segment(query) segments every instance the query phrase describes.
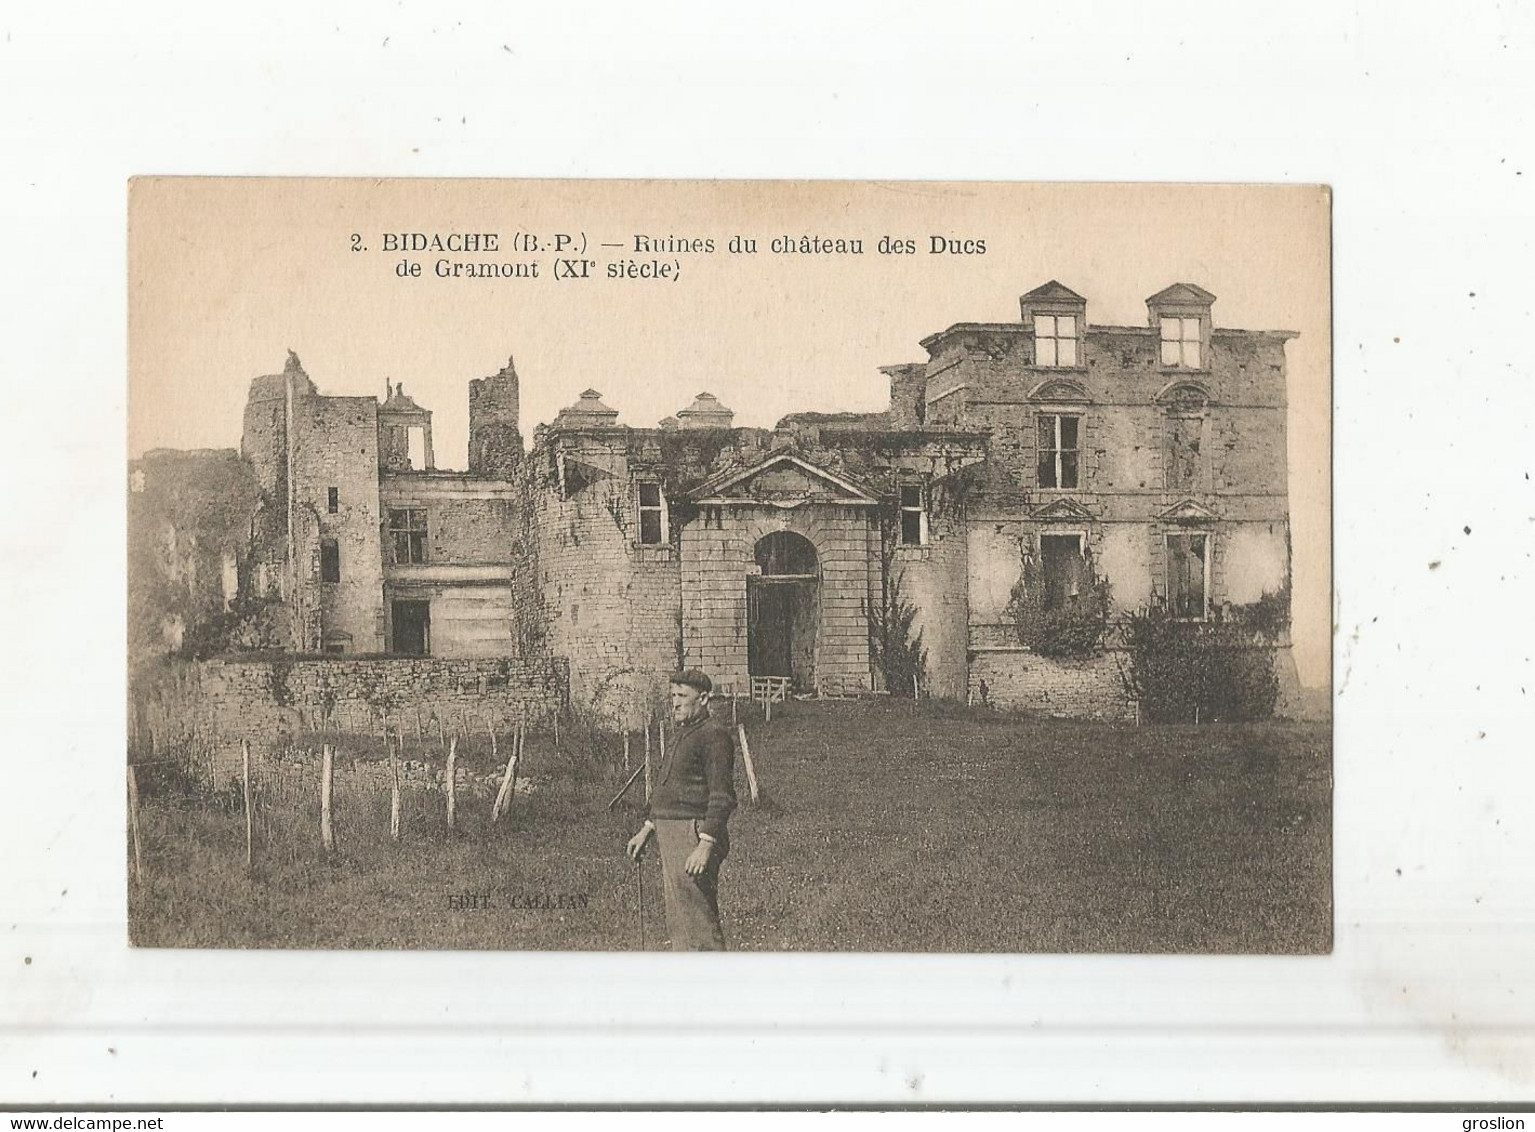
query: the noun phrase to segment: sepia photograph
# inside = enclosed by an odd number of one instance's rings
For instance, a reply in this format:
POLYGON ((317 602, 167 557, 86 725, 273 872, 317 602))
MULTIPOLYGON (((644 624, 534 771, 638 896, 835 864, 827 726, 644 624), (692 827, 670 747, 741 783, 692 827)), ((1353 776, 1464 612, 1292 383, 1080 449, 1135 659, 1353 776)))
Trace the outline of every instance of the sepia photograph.
POLYGON ((138 948, 1326 955, 1333 934, 1330 193, 1324 186, 774 181, 379 180, 138 177, 129 185, 126 812, 129 939, 138 948))

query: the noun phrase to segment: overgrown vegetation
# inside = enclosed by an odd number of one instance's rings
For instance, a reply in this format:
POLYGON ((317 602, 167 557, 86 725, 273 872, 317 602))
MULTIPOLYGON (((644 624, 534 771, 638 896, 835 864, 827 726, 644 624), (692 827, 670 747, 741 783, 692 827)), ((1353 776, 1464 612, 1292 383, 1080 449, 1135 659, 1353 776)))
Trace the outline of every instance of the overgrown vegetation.
POLYGON ((914 678, 920 682, 925 676, 927 656, 922 630, 914 625, 918 607, 905 598, 901 590, 901 577, 898 573, 894 578, 887 577, 882 590, 882 600, 868 610, 869 640, 874 667, 882 674, 887 691, 896 696, 912 696, 914 678))
POLYGON ((1092 575, 1090 558, 1085 568, 1086 578, 1081 592, 1054 606, 1048 605, 1042 567, 1032 555, 1024 560, 1019 582, 1013 587, 1006 615, 1016 626, 1020 643, 1039 655, 1054 658, 1082 659, 1101 653, 1113 606, 1108 580, 1092 575))
POLYGON ((1120 626, 1126 653, 1120 670, 1128 693, 1140 703, 1143 720, 1150 722, 1239 722, 1270 718, 1278 700, 1279 683, 1274 664, 1273 644, 1288 618, 1277 622, 1274 602, 1259 602, 1255 614, 1207 621, 1189 621, 1172 618, 1161 606, 1129 614, 1120 626))

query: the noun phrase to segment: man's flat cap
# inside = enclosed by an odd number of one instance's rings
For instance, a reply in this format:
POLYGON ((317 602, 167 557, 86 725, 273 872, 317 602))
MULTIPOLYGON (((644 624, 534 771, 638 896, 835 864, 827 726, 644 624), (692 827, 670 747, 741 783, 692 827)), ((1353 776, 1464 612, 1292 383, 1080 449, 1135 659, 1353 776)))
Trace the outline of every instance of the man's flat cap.
POLYGON ((712 693, 712 681, 708 675, 698 669, 688 669, 673 674, 670 679, 670 684, 692 687, 703 693, 712 693))

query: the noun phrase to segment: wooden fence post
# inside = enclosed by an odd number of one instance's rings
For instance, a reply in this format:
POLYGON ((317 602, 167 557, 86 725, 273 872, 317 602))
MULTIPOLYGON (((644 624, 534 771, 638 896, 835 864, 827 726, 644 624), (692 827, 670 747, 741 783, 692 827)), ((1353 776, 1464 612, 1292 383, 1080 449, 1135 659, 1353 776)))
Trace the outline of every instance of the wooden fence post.
POLYGON ((645 798, 648 804, 651 796, 652 781, 651 758, 651 746, 650 731, 651 721, 647 719, 644 735, 644 762, 643 760, 645 798))
POLYGON ((136 767, 130 763, 127 767, 127 777, 129 821, 133 853, 133 876, 142 883, 143 872, 138 814, 138 791, 136 779, 136 767))
POLYGON ((630 732, 626 729, 623 734, 623 766, 625 771, 629 770, 631 761, 630 746, 630 732))
POLYGON ((447 826, 450 831, 455 828, 456 818, 456 751, 457 737, 455 733, 450 742, 445 769, 446 780, 445 784, 447 803, 447 826))
MULTIPOLYGON (((493 802, 491 820, 493 824, 498 820, 501 800, 501 791, 499 787, 493 802)), ((492 765, 498 765, 499 761, 496 735, 491 734, 490 738, 491 756, 492 765)))
POLYGON ((738 732, 743 759, 748 781, 750 797, 753 804, 759 800, 759 787, 744 725, 738 725, 738 732))
POLYGON ((242 779, 247 849, 246 865, 249 869, 253 864, 253 824, 252 795, 250 771, 251 763, 250 744, 248 739, 242 739, 242 779))
MULTIPOLYGON (((509 793, 514 786, 518 756, 518 741, 514 733, 511 755, 508 760, 500 788, 493 804, 491 820, 493 825, 498 821, 500 816, 510 805, 509 793)), ((494 748, 494 736, 492 736, 492 743, 494 748)))
POLYGON ((518 734, 516 740, 516 757, 512 769, 510 788, 506 808, 509 808, 511 803, 514 799, 519 770, 526 757, 526 716, 519 721, 518 734))
POLYGON ((333 750, 331 744, 324 744, 322 748, 321 792, 321 832, 322 846, 326 852, 334 851, 335 845, 332 823, 333 750))
MULTIPOLYGON (((403 736, 397 722, 395 730, 395 745, 391 758, 392 783, 391 802, 391 839, 398 841, 400 837, 402 802, 400 774, 400 758, 403 753, 403 736)), ((386 732, 386 747, 388 745, 386 732)))

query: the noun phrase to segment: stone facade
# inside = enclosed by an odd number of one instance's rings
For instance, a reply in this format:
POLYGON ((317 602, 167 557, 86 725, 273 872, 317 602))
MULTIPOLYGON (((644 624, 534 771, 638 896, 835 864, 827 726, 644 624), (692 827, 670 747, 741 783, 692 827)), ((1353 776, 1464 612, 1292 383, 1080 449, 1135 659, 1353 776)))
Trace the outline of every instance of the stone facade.
POLYGON ((1135 705, 1125 693, 1119 667, 1124 658, 1113 652, 1079 660, 1042 657, 1015 646, 979 650, 970 670, 970 696, 973 703, 1031 711, 1045 716, 1123 721, 1135 720, 1135 705))
POLYGON ((499 727, 516 720, 544 721, 566 706, 568 673, 565 664, 548 660, 524 662, 506 659, 376 658, 356 659, 314 658, 286 660, 217 659, 180 666, 161 673, 151 686, 142 689, 135 722, 142 727, 153 727, 163 739, 202 730, 217 735, 267 735, 316 727, 324 720, 337 729, 369 734, 375 727, 382 711, 403 728, 420 716, 427 724, 439 719, 449 724, 473 712, 476 730, 487 721, 499 727))
POLYGON ((985 698, 992 704, 1122 719, 1127 709, 1113 658, 1048 662, 1019 645, 1019 599, 1065 609, 1106 585, 1116 611, 1159 606, 1196 621, 1289 589, 1284 332, 1215 327, 1210 293, 1179 283, 1148 299, 1146 327, 1091 325, 1087 299, 1054 281, 1021 296, 1019 322, 957 324, 921 340, 928 359, 887 366, 891 407, 881 414, 791 414, 772 429, 735 427, 732 411, 706 391, 653 428, 630 428, 594 388, 537 430, 524 453, 515 366, 470 383, 469 472, 436 470, 429 412, 394 385, 384 399, 322 396, 293 355, 283 373, 253 381, 241 449, 263 493, 242 567, 289 612, 291 650, 568 662, 572 703, 635 725, 662 706, 667 672, 692 665, 743 691, 752 676, 786 676, 796 688, 904 692, 912 674, 924 695, 985 698), (925 655, 920 668, 889 689, 870 633, 905 609, 925 655))
MULTIPOLYGON (((1097 326, 1087 322, 1087 301, 1054 281, 1021 297, 1019 323, 957 325, 927 338, 926 424, 986 429, 991 441, 987 473, 969 508, 972 661, 992 675, 993 703, 1037 707, 1038 697, 1027 690, 1048 667, 1015 647, 1005 596, 1024 576, 1025 562, 1045 558, 1044 538, 1075 540, 1094 575, 1106 579, 1119 611, 1193 599, 1197 618, 1287 590, 1289 574, 1285 358, 1286 331, 1239 331, 1213 326, 1212 294, 1184 283, 1149 298, 1147 327, 1097 326), (1194 597, 1171 576, 1177 547, 1192 539, 1206 561, 1194 597), (1015 680, 999 675, 1008 666, 1020 669, 1015 680)), ((1103 703, 1116 694, 1105 680, 1103 703)))

